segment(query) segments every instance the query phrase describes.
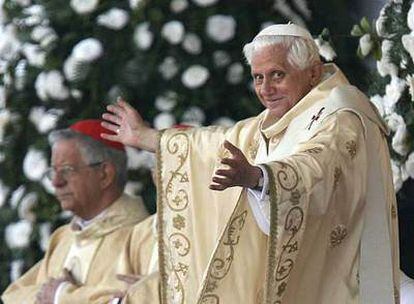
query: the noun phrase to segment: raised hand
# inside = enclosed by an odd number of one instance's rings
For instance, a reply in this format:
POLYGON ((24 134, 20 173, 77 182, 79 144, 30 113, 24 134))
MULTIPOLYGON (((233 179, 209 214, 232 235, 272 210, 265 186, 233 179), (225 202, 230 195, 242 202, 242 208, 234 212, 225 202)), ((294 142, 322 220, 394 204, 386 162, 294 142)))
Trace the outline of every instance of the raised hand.
POLYGON ((103 114, 102 118, 106 121, 102 123, 103 127, 115 133, 116 134, 109 134, 105 133, 101 134, 102 137, 109 140, 120 142, 126 145, 143 149, 153 152, 156 150, 157 142, 157 131, 149 127, 144 121, 138 112, 126 102, 119 98, 115 104, 109 105, 106 107, 108 112, 103 114))
POLYGON ((235 146, 226 140, 224 143, 224 147, 231 153, 231 157, 221 159, 221 163, 228 166, 225 168, 221 168, 216 170, 212 178, 212 182, 209 187, 210 189, 215 190, 221 191, 227 188, 237 186, 245 187, 249 188, 253 188, 257 185, 262 173, 260 168, 250 164, 242 152, 235 146))

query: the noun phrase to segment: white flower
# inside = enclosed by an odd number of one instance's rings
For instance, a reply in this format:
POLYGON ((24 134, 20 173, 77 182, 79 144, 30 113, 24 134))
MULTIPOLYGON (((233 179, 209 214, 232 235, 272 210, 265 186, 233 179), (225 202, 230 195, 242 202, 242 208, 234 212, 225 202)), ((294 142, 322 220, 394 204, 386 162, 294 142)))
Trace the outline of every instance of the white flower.
POLYGON ((153 41, 154 37, 153 33, 150 31, 149 26, 149 22, 144 22, 136 26, 134 33, 133 39, 135 43, 138 48, 144 50, 148 49, 151 45, 153 41))
POLYGON ((361 52, 361 53, 364 57, 368 55, 371 50, 373 46, 373 43, 370 34, 364 34, 359 40, 359 44, 361 52))
POLYGON ((0 110, 0 143, 2 143, 4 139, 5 128, 8 123, 12 121, 13 116, 9 110, 7 109, 2 109, 4 110, 0 110))
POLYGON ((72 53, 72 54, 76 61, 92 62, 102 56, 103 52, 103 48, 102 43, 98 40, 94 38, 88 38, 81 41, 73 48, 72 53))
POLYGON ((382 37, 387 37, 387 34, 385 25, 385 21, 388 19, 386 14, 385 11, 389 4, 387 4, 382 8, 376 21, 376 30, 379 36, 382 37))
POLYGON ((184 49, 185 50, 189 53, 194 55, 199 54, 201 53, 202 49, 202 44, 201 40, 197 35, 192 33, 187 33, 189 34, 186 34, 183 42, 182 45, 184 49))
POLYGON ((5 239, 6 243, 10 249, 17 249, 28 248, 30 241, 30 236, 32 232, 32 223, 26 220, 21 220, 21 221, 9 224, 5 230, 5 239))
POLYGON ((398 192, 398 190, 400 190, 404 182, 408 176, 408 174, 404 173, 405 169, 397 162, 396 161, 391 159, 391 167, 393 175, 393 182, 395 191, 398 192))
POLYGON ((414 179, 414 152, 410 153, 405 163, 405 168, 408 175, 413 179, 414 179))
POLYGON ((205 120, 205 115, 202 109, 196 106, 191 106, 193 107, 190 107, 183 113, 182 120, 184 123, 192 125, 193 124, 197 125, 201 125, 205 120))
POLYGON ((70 3, 70 5, 75 12, 82 15, 83 14, 88 14, 94 11, 97 7, 99 3, 99 0, 71 0, 70 3))
POLYGON ((18 207, 18 214, 21 220, 22 219, 27 220, 31 222, 34 222, 36 218, 36 215, 33 209, 36 205, 38 200, 37 194, 33 192, 31 192, 24 196, 24 197, 21 201, 18 207))
POLYGON ((56 32, 51 28, 47 26, 39 25, 34 28, 33 29, 31 33, 31 38, 35 41, 39 43, 42 48, 48 48, 50 44, 58 39, 56 32))
POLYGON ((128 169, 133 169, 133 170, 141 168, 149 169, 153 169, 155 166, 155 157, 154 153, 148 152, 149 151, 140 150, 126 146, 127 160, 127 165, 128 169))
POLYGON ((403 124, 398 126, 396 131, 392 139, 392 147, 394 151, 403 156, 405 156, 409 151, 409 147, 407 143, 407 135, 408 135, 405 123, 403 124))
POLYGON ((162 76, 165 80, 169 80, 171 79, 177 74, 178 70, 178 65, 176 59, 173 57, 166 57, 160 65, 158 69, 162 76))
POLYGON ((216 125, 224 127, 232 127, 235 123, 236 122, 232 119, 228 117, 220 117, 212 123, 212 125, 216 125))
POLYGON ((176 124, 176 120, 174 116, 171 113, 167 112, 162 112, 155 117, 153 123, 154 127, 158 130, 169 128, 175 124, 176 124))
POLYGON ((39 226, 39 231, 40 239, 39 243, 40 247, 44 253, 47 250, 51 234, 51 223, 47 222, 45 223, 41 223, 39 226))
POLYGON ((41 183, 43 187, 47 192, 51 194, 55 194, 55 187, 53 185, 51 180, 45 176, 44 176, 41 181, 41 183))
POLYGON ((23 164, 23 170, 25 175, 29 180, 36 181, 40 181, 48 167, 48 163, 46 158, 43 152, 34 148, 30 147, 24 159, 23 164))
POLYGON ((208 69, 200 65, 193 65, 183 72, 181 79, 182 83, 188 88, 190 89, 194 89, 200 87, 205 84, 209 77, 209 73, 208 69))
POLYGON ((385 111, 383 103, 384 103, 383 98, 379 95, 377 94, 369 98, 373 105, 374 104, 378 111, 381 116, 383 116, 385 115, 385 111))
POLYGON ((47 82, 48 80, 47 88, 47 92, 48 94, 52 99, 61 100, 67 99, 69 97, 69 93, 68 89, 64 84, 64 78, 60 71, 53 70, 55 71, 50 71, 47 76, 47 82))
POLYGON ((215 15, 209 17, 207 21, 206 32, 209 37, 215 42, 222 43, 230 40, 234 37, 236 28, 236 22, 232 16, 222 15, 215 15))
POLYGON ((135 181, 128 181, 126 185, 124 191, 127 194, 134 197, 135 196, 136 196, 141 192, 143 188, 143 184, 141 182, 135 181))
POLYGON ((226 51, 218 50, 213 53, 213 59, 215 66, 219 67, 223 67, 229 64, 231 60, 231 58, 229 54, 226 51))
POLYGON ((83 92, 79 90, 75 89, 74 89, 70 91, 71 96, 76 99, 80 100, 82 98, 83 94, 83 92))
POLYGON ((217 2, 219 1, 217 0, 193 0, 194 3, 201 7, 205 7, 210 6, 216 3, 217 2))
POLYGON ((10 191, 10 188, 8 187, 0 180, 0 209, 3 206, 10 191))
POLYGON ((394 112, 393 112, 385 118, 385 120, 388 126, 391 131, 396 132, 399 126, 405 124, 404 120, 402 116, 394 112))
POLYGON ((38 76, 35 82, 35 87, 38 97, 44 101, 46 101, 50 98, 57 100, 63 100, 69 98, 69 92, 68 88, 64 84, 64 78, 62 74, 56 70, 46 72, 41 72, 38 76))
POLYGON ((44 64, 46 60, 46 52, 44 51, 37 45, 29 43, 24 43, 22 47, 22 52, 25 56, 27 59, 29 64, 36 67, 42 67, 44 64))
POLYGON ((176 106, 177 102, 177 95, 176 93, 172 91, 168 91, 162 95, 157 97, 155 101, 155 107, 160 111, 170 111, 176 106))
MULTIPOLYGON (((409 92, 411 96, 411 101, 414 101, 414 74, 410 74, 412 75, 407 75, 406 79, 406 83, 409 87, 409 92)), ((1 101, 0 103, 1 104, 1 101)), ((1 106, 0 107, 1 109, 1 106)))
POLYGON ((241 82, 243 78, 243 74, 244 70, 243 65, 239 62, 235 62, 237 63, 234 63, 228 67, 226 78, 229 83, 233 84, 237 84, 241 82))
POLYGON ((401 39, 402 41, 402 43, 406 51, 410 54, 412 61, 414 61, 414 32, 409 33, 411 34, 403 35, 401 39))
POLYGON ((63 66, 63 72, 65 76, 65 77, 68 81, 72 81, 76 79, 80 76, 79 69, 82 64, 82 62, 78 61, 71 55, 64 61, 63 66))
POLYGON ((384 102, 385 112, 388 113, 394 112, 393 111, 397 102, 399 101, 400 97, 406 86, 406 82, 404 80, 397 77, 392 77, 391 81, 386 87, 386 93, 383 98, 384 102))
POLYGON ((315 41, 315 42, 318 47, 319 51, 319 54, 327 61, 331 61, 337 57, 336 53, 332 47, 328 42, 323 40, 319 38, 313 40, 315 41))
POLYGON ((180 21, 175 20, 165 23, 161 31, 161 36, 165 39, 171 44, 176 45, 174 44, 179 44, 183 40, 185 32, 184 26, 180 21))
POLYGON ((122 9, 116 8, 111 8, 110 10, 105 13, 98 16, 97 19, 97 24, 108 28, 114 30, 119 30, 123 28, 127 24, 129 20, 129 16, 128 12, 122 9))
POLYGON ((411 5, 407 15, 407 23, 408 27, 412 30, 410 31, 414 31, 414 2, 412 3, 411 4, 411 5))
POLYGON ((187 0, 172 0, 170 4, 170 10, 174 13, 179 13, 183 11, 188 7, 188 3, 187 0))
POLYGON ((26 191, 26 189, 24 185, 20 185, 15 191, 13 191, 10 201, 10 204, 13 209, 17 208, 18 205, 26 191))
POLYGON ((10 24, 4 27, 0 25, 0 58, 1 58, 8 61, 12 60, 16 58, 21 46, 20 40, 17 37, 16 32, 16 28, 15 26, 10 24))
POLYGON ((392 41, 386 39, 382 42, 381 47, 382 56, 380 61, 377 61, 377 69, 380 75, 383 77, 390 75, 393 77, 396 77, 398 72, 398 68, 395 64, 391 63, 389 56, 390 51, 393 45, 392 41))
POLYGON ((23 271, 24 261, 23 259, 16 259, 18 260, 13 260, 10 264, 10 278, 11 282, 13 282, 17 280, 17 279, 21 277, 23 271))
POLYGON ((58 120, 61 113, 57 111, 46 111, 45 107, 39 107, 33 107, 30 112, 29 116, 29 120, 34 124, 39 133, 43 134, 55 128, 58 120))
POLYGON ((144 4, 144 1, 142 0, 129 0, 129 4, 130 8, 134 10, 138 8, 143 2, 144 4))

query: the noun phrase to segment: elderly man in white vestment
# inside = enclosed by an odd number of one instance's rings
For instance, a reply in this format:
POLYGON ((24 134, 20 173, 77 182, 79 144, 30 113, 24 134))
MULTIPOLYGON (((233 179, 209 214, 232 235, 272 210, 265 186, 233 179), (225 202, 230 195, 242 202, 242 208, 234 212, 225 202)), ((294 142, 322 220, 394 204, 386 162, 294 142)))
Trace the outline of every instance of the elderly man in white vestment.
MULTIPOLYGON (((16 303, 58 304, 71 303, 109 303, 114 294, 126 290, 129 286, 126 279, 139 275, 144 276, 158 268, 151 266, 152 253, 155 243, 153 231, 152 219, 144 220, 149 215, 140 197, 133 198, 123 193, 127 178, 126 158, 125 147, 121 144, 101 139, 100 134, 104 131, 99 120, 82 120, 65 129, 52 132, 48 138, 52 148, 51 167, 47 173, 55 189, 55 193, 63 209, 73 212, 74 217, 70 224, 58 228, 52 235, 44 258, 19 279, 10 285, 1 297, 5 304, 16 303)), ((148 299, 146 303, 157 303, 148 299)), ((155 294, 158 299, 158 287, 155 294)))
POLYGON ((156 152, 158 169, 158 217, 161 294, 162 303, 218 303, 327 304, 352 303, 379 304, 398 303, 398 249, 396 245, 396 209, 386 139, 387 129, 368 99, 355 87, 351 85, 336 65, 321 63, 315 43, 307 30, 291 23, 266 27, 243 49, 251 70, 257 97, 266 109, 255 117, 241 121, 231 128, 212 127, 183 130, 169 129, 159 132, 147 126, 137 111, 124 101, 108 106, 103 126, 117 134, 101 136, 107 139, 156 152))

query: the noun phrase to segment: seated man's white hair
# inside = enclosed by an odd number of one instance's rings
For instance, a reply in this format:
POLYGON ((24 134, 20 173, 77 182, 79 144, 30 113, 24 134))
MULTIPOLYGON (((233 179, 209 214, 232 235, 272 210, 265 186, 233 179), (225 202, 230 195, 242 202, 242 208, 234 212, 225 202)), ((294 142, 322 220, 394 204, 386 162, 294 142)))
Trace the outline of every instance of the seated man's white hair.
POLYGON ((318 48, 316 44, 313 40, 307 39, 301 37, 291 36, 264 35, 264 36, 257 37, 251 42, 247 44, 243 48, 243 52, 247 62, 250 66, 254 52, 264 47, 272 45, 281 45, 287 49, 287 59, 290 64, 300 70, 303 70, 315 64, 321 63, 318 48))

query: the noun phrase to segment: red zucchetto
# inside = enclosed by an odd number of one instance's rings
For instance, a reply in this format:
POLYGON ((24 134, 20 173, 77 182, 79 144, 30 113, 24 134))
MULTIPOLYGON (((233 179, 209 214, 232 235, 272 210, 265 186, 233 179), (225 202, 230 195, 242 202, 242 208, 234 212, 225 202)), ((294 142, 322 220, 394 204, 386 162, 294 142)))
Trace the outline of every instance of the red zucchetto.
POLYGON ((75 123, 69 127, 70 129, 80 133, 88 136, 96 140, 101 142, 110 148, 114 148, 120 150, 125 151, 125 146, 121 143, 113 141, 108 140, 101 137, 100 134, 104 133, 111 134, 111 135, 116 133, 106 129, 101 126, 102 120, 96 119, 88 119, 86 120, 82 120, 75 123))

